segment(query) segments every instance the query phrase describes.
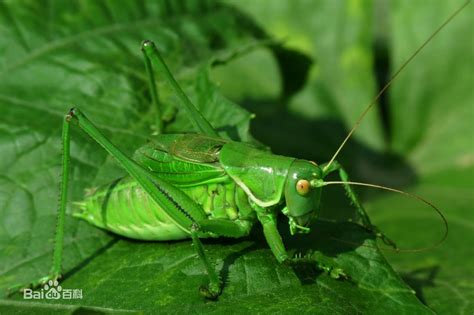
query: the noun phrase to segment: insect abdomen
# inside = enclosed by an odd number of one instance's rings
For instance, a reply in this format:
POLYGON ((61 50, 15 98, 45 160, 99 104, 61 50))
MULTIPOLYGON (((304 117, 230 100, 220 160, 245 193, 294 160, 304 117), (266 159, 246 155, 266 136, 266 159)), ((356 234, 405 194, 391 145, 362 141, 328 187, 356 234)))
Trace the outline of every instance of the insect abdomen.
MULTIPOLYGON (((81 210, 73 215, 79 217, 94 225, 123 236, 141 240, 176 240, 188 238, 189 234, 175 223, 152 199, 141 187, 136 181, 128 177, 116 181, 105 187, 98 189, 87 196, 84 201, 76 203, 81 210)), ((182 188, 193 200, 200 204, 211 219, 215 218, 233 220, 237 219, 254 221, 254 214, 249 205, 247 197, 235 183, 231 180, 222 183, 206 184, 193 187, 182 188)))

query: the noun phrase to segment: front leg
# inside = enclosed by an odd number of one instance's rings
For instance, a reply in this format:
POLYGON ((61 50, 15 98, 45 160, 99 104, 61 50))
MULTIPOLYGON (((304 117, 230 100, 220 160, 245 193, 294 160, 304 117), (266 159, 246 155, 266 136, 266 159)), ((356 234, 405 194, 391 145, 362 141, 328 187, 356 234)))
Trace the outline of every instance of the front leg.
POLYGON ((324 271, 333 278, 337 279, 342 278, 348 278, 342 269, 334 263, 334 262, 323 255, 313 255, 302 257, 290 257, 287 252, 277 228, 277 219, 276 212, 265 209, 256 206, 257 217, 263 228, 264 235, 269 246, 273 254, 279 263, 284 263, 289 265, 301 263, 314 263, 317 268, 324 271))
POLYGON ((263 228, 264 235, 269 246, 271 250, 278 262, 282 263, 288 261, 289 257, 280 235, 277 228, 277 217, 275 211, 268 211, 265 209, 260 209, 257 212, 257 217, 263 228))
MULTIPOLYGON (((378 227, 372 224, 369 217, 366 212, 364 208, 360 202, 358 197, 355 192, 349 184, 342 184, 345 190, 347 195, 356 209, 364 227, 365 228, 379 238, 386 244, 393 247, 394 249, 398 249, 397 245, 382 232, 378 228, 378 227)), ((337 161, 333 161, 330 167, 325 171, 323 175, 324 177, 328 174, 334 171, 339 171, 339 176, 342 182, 350 182, 349 177, 347 173, 341 165, 337 161)), ((324 170, 324 165, 322 167, 324 170)))

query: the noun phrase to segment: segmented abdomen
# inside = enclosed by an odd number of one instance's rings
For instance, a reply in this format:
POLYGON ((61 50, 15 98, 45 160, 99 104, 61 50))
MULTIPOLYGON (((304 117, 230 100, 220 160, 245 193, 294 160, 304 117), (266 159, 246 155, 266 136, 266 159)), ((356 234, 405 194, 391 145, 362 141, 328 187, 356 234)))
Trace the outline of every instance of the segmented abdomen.
MULTIPOLYGON (((127 177, 116 181, 109 185, 100 188, 87 195, 84 201, 76 203, 80 210, 73 215, 79 217, 96 226, 127 237, 142 240, 176 240, 188 238, 189 234, 177 225, 170 218, 152 199, 141 187, 137 182, 129 177, 127 177)), ((255 217, 248 203, 248 199, 244 192, 231 180, 218 183, 203 184, 198 186, 181 188, 182 190, 203 207, 209 218, 218 218, 232 220, 245 220, 254 221, 255 217)))

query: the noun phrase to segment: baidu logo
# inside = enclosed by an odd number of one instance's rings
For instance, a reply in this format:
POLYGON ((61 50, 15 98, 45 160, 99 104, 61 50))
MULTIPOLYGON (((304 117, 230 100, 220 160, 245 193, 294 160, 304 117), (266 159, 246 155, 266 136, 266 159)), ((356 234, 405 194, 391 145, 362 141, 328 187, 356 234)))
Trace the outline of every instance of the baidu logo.
POLYGON ((50 300, 67 299, 82 299, 82 289, 65 289, 61 286, 57 280, 49 280, 43 287, 43 288, 38 291, 33 290, 28 288, 23 291, 23 299, 46 299, 50 300))

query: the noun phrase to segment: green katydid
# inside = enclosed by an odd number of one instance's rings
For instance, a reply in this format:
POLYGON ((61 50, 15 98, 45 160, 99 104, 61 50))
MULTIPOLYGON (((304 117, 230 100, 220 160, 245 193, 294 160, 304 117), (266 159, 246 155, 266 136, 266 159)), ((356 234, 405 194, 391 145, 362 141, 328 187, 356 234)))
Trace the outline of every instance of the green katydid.
MULTIPOLYGON (((329 162, 319 165, 311 161, 276 155, 247 143, 235 142, 220 138, 211 125, 193 105, 174 78, 152 42, 146 40, 142 45, 153 104, 158 107, 158 98, 154 78, 154 70, 164 77, 178 97, 179 103, 189 116, 199 134, 164 134, 154 137, 153 141, 137 150, 132 160, 105 137, 79 109, 73 108, 66 115, 63 124, 63 157, 61 195, 55 238, 53 266, 48 275, 31 283, 35 286, 60 277, 63 245, 65 213, 68 193, 70 125, 77 125, 117 160, 130 176, 116 181, 95 192, 76 204, 80 211, 75 215, 98 227, 132 239, 161 241, 191 238, 208 275, 209 283, 201 288, 201 293, 208 298, 217 298, 222 290, 222 285, 214 268, 207 257, 200 239, 211 237, 229 237, 238 238, 248 235, 255 222, 260 222, 268 245, 279 263, 291 263, 299 260, 289 256, 277 228, 277 216, 279 210, 287 217, 291 234, 309 232, 311 221, 318 216, 322 187, 331 184, 342 184, 349 198, 356 208, 363 226, 379 237, 387 244, 396 248, 395 243, 382 233, 370 220, 351 185, 364 185, 406 194, 397 190, 369 184, 350 182, 347 173, 335 159, 364 117, 399 73, 434 36, 469 2, 453 14, 402 66, 362 114, 329 162), (332 172, 338 172, 342 181, 328 182, 323 179, 332 172)), ((335 278, 345 278, 345 273, 337 266, 314 262, 335 278)), ((433 207, 438 212, 437 208, 422 198, 413 196, 433 207)), ((158 130, 162 121, 158 118, 158 130)))

